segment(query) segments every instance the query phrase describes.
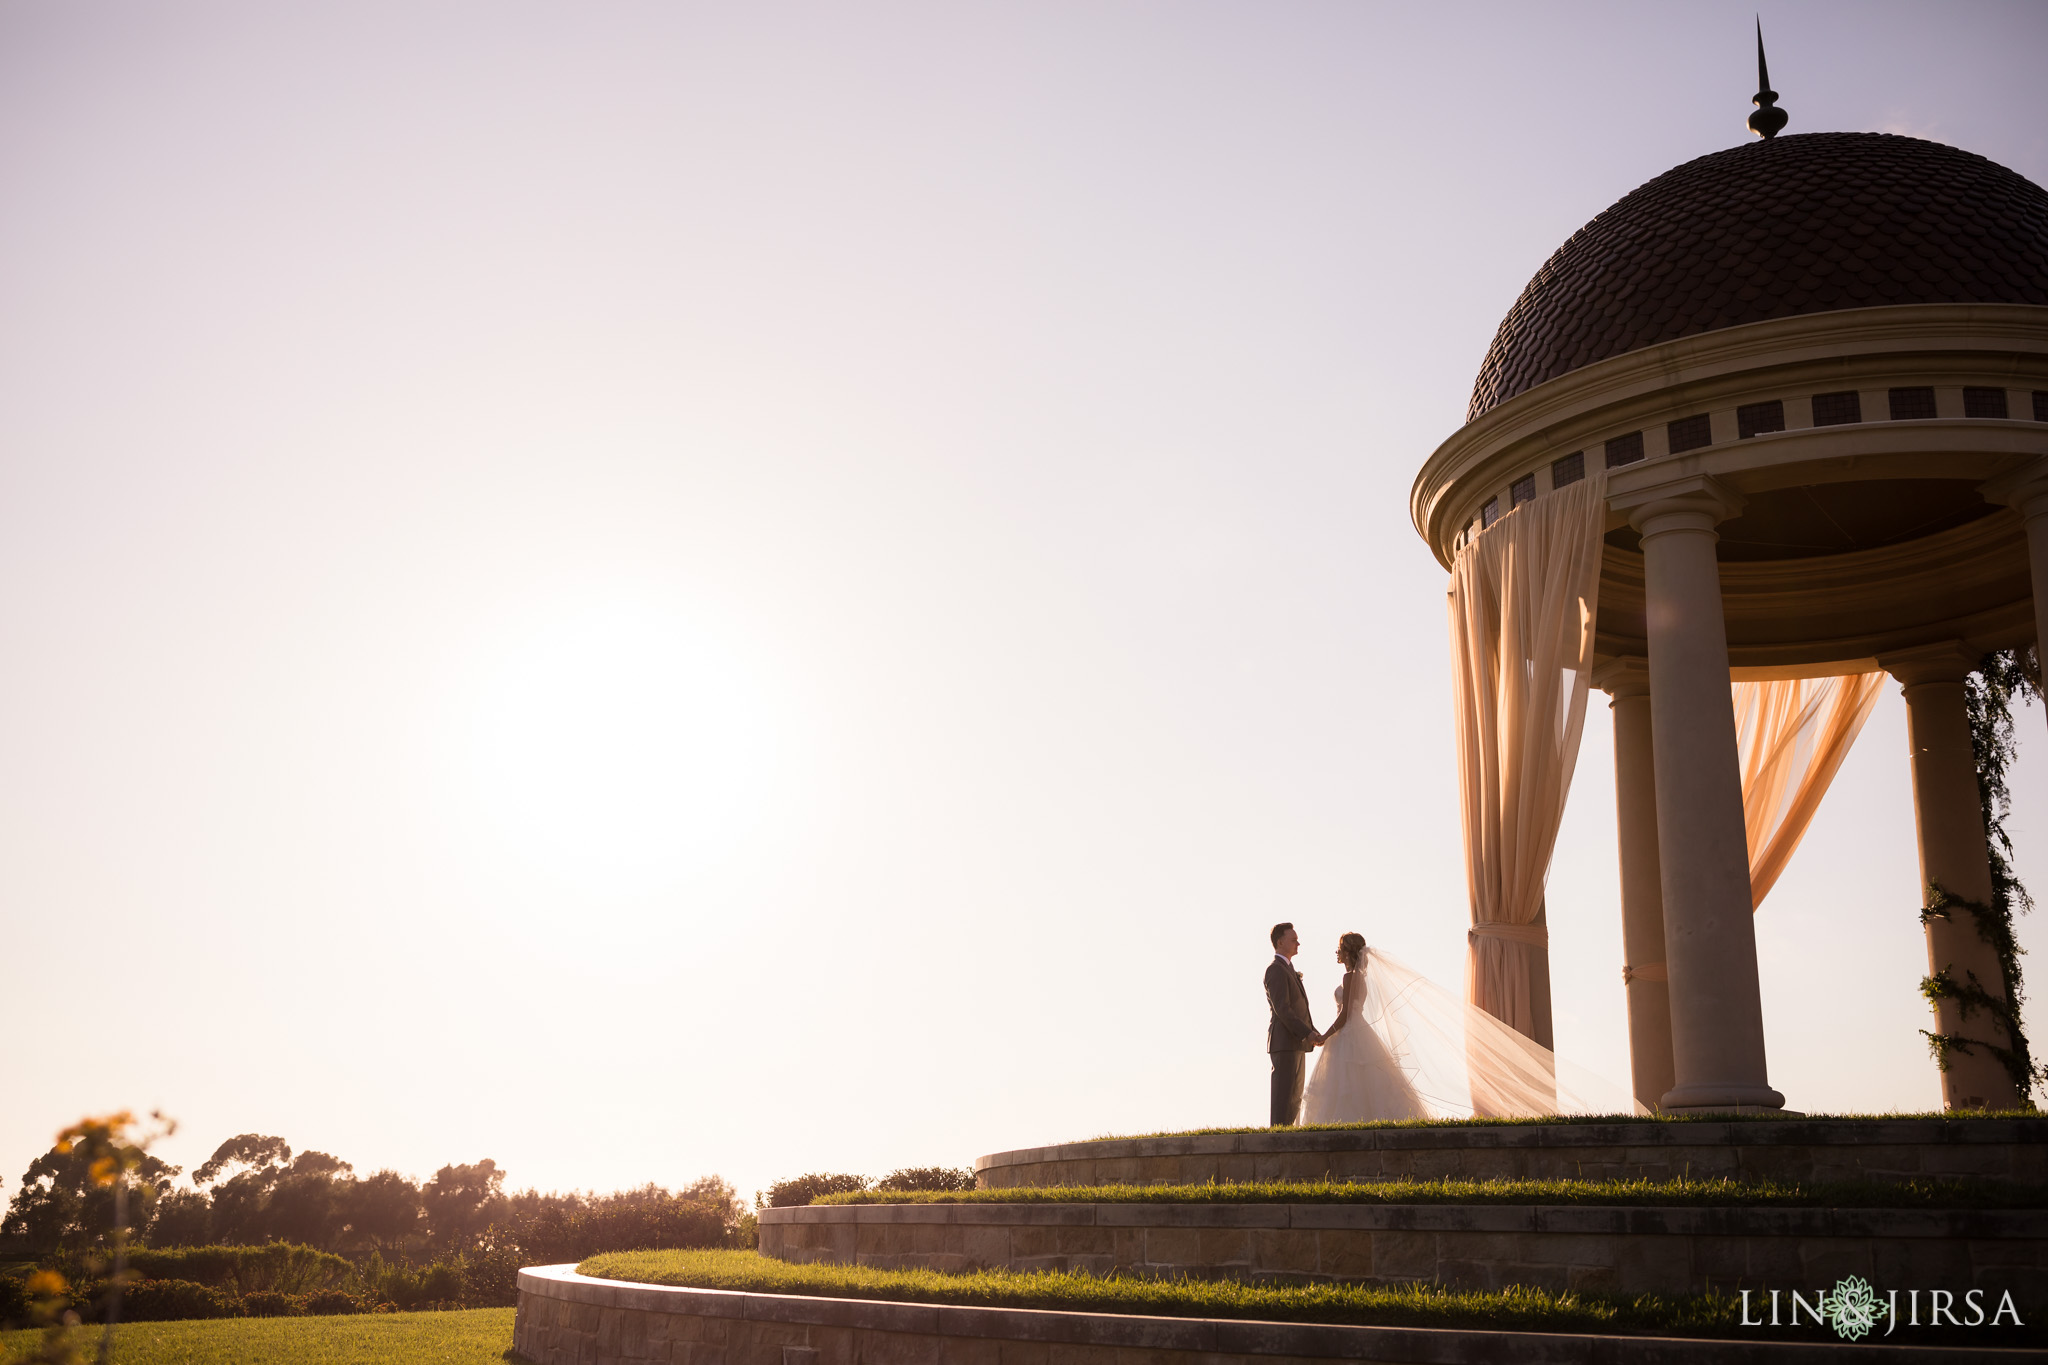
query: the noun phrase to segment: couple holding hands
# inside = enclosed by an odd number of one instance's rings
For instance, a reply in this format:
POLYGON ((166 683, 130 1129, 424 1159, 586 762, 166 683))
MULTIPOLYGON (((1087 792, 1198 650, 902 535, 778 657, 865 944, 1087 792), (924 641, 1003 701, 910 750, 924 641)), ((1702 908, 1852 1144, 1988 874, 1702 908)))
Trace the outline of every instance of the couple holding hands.
POLYGON ((1271 1066, 1271 1125, 1343 1123, 1377 1119, 1423 1118, 1432 1115, 1372 1022, 1379 1012, 1368 1013, 1370 954, 1363 936, 1353 931, 1341 935, 1335 954, 1345 973, 1335 995, 1337 1016, 1326 1032, 1315 1028, 1301 974, 1292 967, 1301 943, 1291 922, 1275 924, 1270 935, 1275 955, 1265 974, 1265 990, 1271 1013, 1267 1043, 1271 1066), (1307 1053, 1322 1048, 1312 1079, 1306 1075, 1307 1053))

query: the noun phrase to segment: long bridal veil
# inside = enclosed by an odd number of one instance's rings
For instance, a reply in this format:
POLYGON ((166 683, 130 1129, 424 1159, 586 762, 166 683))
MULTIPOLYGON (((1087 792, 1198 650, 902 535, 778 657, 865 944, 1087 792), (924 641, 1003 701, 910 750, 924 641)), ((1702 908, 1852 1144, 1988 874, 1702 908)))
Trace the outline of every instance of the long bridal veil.
POLYGON ((1430 1111, 1436 1118, 1527 1117, 1561 1113, 1647 1114, 1628 1090, 1571 1063, 1374 947, 1367 954, 1363 1019, 1377 1033, 1430 1111))

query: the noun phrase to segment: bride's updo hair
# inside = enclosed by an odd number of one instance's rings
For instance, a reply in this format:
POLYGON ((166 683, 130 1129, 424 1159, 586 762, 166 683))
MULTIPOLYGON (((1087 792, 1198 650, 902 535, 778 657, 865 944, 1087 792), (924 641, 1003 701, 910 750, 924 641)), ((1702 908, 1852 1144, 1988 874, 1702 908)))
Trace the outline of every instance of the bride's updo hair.
POLYGON ((1340 937, 1339 949, 1344 955, 1348 967, 1354 970, 1360 966, 1361 956, 1367 945, 1363 936, 1356 932, 1347 932, 1340 937))

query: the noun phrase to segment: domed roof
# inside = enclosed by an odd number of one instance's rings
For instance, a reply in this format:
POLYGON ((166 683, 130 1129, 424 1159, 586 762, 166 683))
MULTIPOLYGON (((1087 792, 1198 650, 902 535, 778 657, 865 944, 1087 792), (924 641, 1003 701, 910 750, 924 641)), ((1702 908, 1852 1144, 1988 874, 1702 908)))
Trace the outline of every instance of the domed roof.
POLYGON ((1501 324, 1475 382, 1467 420, 1533 387, 1590 363, 1681 337, 1773 318, 1890 304, 1995 302, 2048 305, 2048 192, 1985 158, 1940 143, 1886 134, 1816 133, 1761 140, 1687 162, 1637 188, 1573 235, 1536 274, 1501 324))

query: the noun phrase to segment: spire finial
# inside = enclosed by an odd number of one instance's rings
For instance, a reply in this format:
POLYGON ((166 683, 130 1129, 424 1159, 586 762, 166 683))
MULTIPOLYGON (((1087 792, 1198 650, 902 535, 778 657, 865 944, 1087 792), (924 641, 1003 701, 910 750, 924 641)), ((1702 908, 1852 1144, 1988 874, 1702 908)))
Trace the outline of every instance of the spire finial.
POLYGON ((1789 123, 1789 115, 1783 110, 1776 107, 1777 93, 1770 88, 1767 65, 1759 15, 1757 19, 1757 58, 1759 74, 1759 89, 1752 102, 1759 107, 1747 118, 1748 127, 1765 139, 1771 139, 1789 123))

